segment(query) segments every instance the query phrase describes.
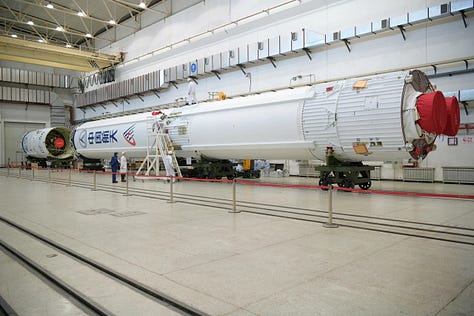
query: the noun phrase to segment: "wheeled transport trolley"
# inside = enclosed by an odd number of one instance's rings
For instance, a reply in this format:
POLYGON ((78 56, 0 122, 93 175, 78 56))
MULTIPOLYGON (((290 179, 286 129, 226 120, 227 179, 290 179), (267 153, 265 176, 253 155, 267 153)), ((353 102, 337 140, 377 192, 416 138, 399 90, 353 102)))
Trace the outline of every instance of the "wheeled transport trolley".
POLYGON ((370 166, 364 165, 360 162, 342 162, 335 158, 333 154, 333 147, 328 147, 326 151, 326 165, 316 167, 316 170, 320 171, 320 178, 319 185, 324 186, 335 184, 343 188, 354 188, 355 185, 359 185, 361 189, 365 190, 369 189, 371 185, 370 174, 370 170, 374 170, 375 166, 370 166))

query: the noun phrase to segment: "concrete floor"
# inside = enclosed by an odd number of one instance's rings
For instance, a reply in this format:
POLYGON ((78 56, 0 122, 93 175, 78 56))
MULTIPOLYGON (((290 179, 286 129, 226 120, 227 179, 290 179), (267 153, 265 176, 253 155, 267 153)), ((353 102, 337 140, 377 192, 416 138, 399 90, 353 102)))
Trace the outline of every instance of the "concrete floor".
MULTIPOLYGON (((170 203, 166 200, 124 195, 125 183, 111 184, 110 176, 98 175, 97 185, 121 188, 121 194, 42 181, 34 181, 6 175, 4 169, 0 174, 0 215, 14 221, 154 288, 212 315, 474 315, 474 246, 387 233, 343 227, 328 229, 317 223, 246 213, 230 213, 225 209, 185 203, 185 199, 177 198, 177 203, 170 203), (111 212, 87 215, 90 209, 105 209, 111 212)), ((474 199, 449 199, 334 192, 334 211, 358 215, 366 215, 474 228, 474 199)), ((50 293, 45 285, 37 284, 25 270, 14 265, 11 258, 0 252, 0 296, 22 315, 78 315, 84 313, 56 293, 50 293)), ((237 185, 237 200, 323 210, 328 210, 328 192, 319 190, 237 185)), ((372 189, 439 193, 474 194, 474 186, 468 185, 375 181, 372 189)), ((179 182, 174 184, 174 192, 228 199, 232 198, 232 184, 226 183, 179 182)), ((169 184, 161 180, 129 181, 129 188, 150 189, 168 192, 169 184)), ((125 301, 131 307, 141 305, 132 297, 124 297, 112 286, 102 288, 103 294, 118 304, 125 301)), ((256 181, 287 184, 316 184, 318 179, 292 177, 288 178, 263 178, 256 181)), ((1 226, 0 238, 21 247, 22 243, 11 230, 1 226)), ((91 181, 91 175, 73 174, 73 181, 91 181)), ((79 272, 69 268, 71 282, 81 278, 79 272)), ((154 315, 151 310, 139 308, 134 315, 154 315)), ((116 307, 115 313, 129 316, 130 310, 116 307)), ((67 172, 53 174, 51 178, 67 179, 67 172)))

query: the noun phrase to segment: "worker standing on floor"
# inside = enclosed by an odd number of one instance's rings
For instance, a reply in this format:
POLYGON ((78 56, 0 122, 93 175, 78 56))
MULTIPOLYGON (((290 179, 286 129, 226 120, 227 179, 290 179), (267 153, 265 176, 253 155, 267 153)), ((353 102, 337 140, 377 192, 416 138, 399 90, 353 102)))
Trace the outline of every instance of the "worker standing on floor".
POLYGON ((126 182, 127 164, 126 153, 124 152, 122 152, 122 155, 120 161, 120 166, 121 182, 126 182))
POLYGON ((262 160, 258 159, 255 162, 254 166, 254 170, 259 170, 263 169, 263 164, 262 160))
POLYGON ((269 160, 265 160, 264 163, 264 174, 268 176, 270 173, 270 164, 269 160))
POLYGON ((110 164, 112 172, 112 183, 116 183, 118 182, 116 179, 119 163, 118 158, 118 154, 116 151, 111 159, 110 164))
POLYGON ((188 78, 187 80, 189 84, 188 85, 188 91, 187 100, 187 104, 195 104, 197 103, 196 92, 196 83, 192 78, 188 78))
MULTIPOLYGON (((168 151, 168 153, 165 157, 164 166, 165 164, 166 175, 169 177, 175 177, 175 173, 173 165, 172 151, 168 151)), ((174 179, 173 180, 174 182, 174 179)))

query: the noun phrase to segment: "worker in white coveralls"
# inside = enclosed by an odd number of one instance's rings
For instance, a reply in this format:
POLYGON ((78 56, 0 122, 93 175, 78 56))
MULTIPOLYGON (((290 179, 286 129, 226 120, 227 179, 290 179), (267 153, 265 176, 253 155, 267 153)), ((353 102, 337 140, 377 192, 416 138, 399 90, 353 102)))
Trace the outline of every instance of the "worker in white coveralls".
MULTIPOLYGON (((173 165, 172 151, 169 151, 167 155, 165 157, 164 166, 165 164, 166 175, 169 177, 175 177, 175 171, 173 165)), ((174 182, 174 179, 173 180, 174 182)))
POLYGON ((126 182, 127 165, 126 152, 122 152, 122 155, 120 159, 120 168, 121 182, 126 182))
POLYGON ((195 104, 197 103, 196 92, 196 83, 192 78, 188 78, 187 81, 189 82, 188 87, 187 104, 195 104))

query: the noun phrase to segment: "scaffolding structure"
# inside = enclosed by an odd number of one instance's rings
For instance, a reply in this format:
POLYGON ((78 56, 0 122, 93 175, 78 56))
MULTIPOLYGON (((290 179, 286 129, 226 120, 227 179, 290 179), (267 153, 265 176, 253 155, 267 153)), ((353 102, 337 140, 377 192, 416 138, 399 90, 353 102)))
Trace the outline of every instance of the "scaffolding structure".
POLYGON ((147 123, 147 155, 134 176, 147 176, 154 175, 158 176, 160 171, 160 162, 167 174, 174 174, 179 177, 182 177, 181 171, 177 161, 174 148, 168 134, 164 132, 164 122, 156 116, 153 116, 147 123), (169 152, 173 160, 172 161, 172 168, 175 170, 166 170, 171 167, 166 164, 166 158, 169 152))

